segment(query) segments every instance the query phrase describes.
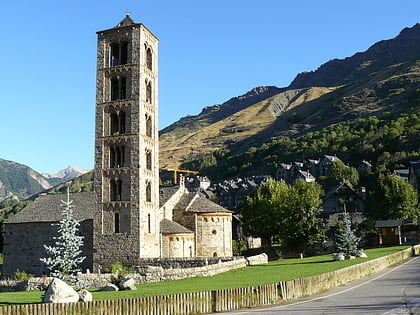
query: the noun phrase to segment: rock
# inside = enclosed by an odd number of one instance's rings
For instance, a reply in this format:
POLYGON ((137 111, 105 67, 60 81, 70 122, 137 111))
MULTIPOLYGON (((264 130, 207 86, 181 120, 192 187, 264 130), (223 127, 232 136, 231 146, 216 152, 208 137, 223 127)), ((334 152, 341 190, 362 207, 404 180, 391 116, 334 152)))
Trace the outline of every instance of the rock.
POLYGON ((80 290, 79 293, 80 300, 84 302, 92 301, 93 299, 93 298, 92 294, 88 291, 84 289, 82 290, 80 290))
POLYGON ((45 294, 43 298, 43 303, 60 303, 79 302, 79 295, 73 288, 63 281, 57 278, 54 278, 48 287, 45 294))
POLYGON ((358 254, 357 257, 363 258, 367 258, 368 257, 366 253, 362 252, 358 254))
POLYGON ((335 258, 333 259, 337 261, 341 261, 345 260, 345 256, 342 254, 334 254, 333 258, 335 258))
POLYGON ((247 257, 245 258, 247 262, 248 265, 253 265, 264 264, 268 263, 268 255, 265 253, 263 253, 258 255, 247 257))
POLYGON ((133 290, 137 290, 136 286, 135 285, 135 280, 132 278, 126 278, 121 281, 120 280, 119 286, 121 290, 128 290, 126 289, 133 290))
POLYGON ((99 291, 119 291, 119 289, 116 285, 112 284, 107 284, 109 285, 100 288, 99 291))

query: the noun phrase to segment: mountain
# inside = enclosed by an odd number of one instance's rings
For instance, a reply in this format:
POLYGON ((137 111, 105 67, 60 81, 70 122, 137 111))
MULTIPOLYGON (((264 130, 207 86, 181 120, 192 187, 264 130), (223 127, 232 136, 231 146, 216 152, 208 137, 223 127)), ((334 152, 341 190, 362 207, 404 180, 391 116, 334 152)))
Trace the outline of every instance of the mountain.
POLYGON ((55 174, 43 173, 42 174, 49 182, 55 185, 72 179, 77 177, 90 171, 90 170, 81 169, 75 166, 69 165, 66 169, 62 170, 55 174))
POLYGON ((44 190, 52 187, 49 181, 40 174, 29 167, 12 161, 0 159, 0 200, 17 198, 22 199, 44 190))
POLYGON ((55 186, 73 179, 89 172, 89 170, 84 170, 74 166, 70 166, 56 174, 41 174, 27 166, 11 161, 0 159, 0 201, 7 199, 25 199, 31 196, 48 190, 55 186))
POLYGON ((395 38, 378 42, 365 51, 344 59, 334 59, 320 66, 317 70, 298 74, 288 87, 280 88, 272 86, 256 88, 241 96, 233 98, 222 104, 205 107, 199 115, 185 117, 160 131, 160 168, 171 168, 178 167, 186 160, 220 149, 228 149, 234 152, 243 152, 252 147, 257 147, 274 139, 292 138, 343 122, 374 115, 380 117, 384 115, 392 115, 396 117, 403 113, 418 113, 420 100, 420 23, 405 29, 395 38))

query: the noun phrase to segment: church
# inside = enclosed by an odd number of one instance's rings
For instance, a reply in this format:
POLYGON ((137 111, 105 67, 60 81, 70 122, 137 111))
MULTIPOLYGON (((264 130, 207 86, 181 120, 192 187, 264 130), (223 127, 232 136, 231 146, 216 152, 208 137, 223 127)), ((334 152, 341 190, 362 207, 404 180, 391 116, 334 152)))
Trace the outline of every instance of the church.
MULTIPOLYGON (((94 191, 70 194, 70 199, 74 201, 76 219, 80 220, 80 232, 84 237, 83 254, 86 258, 81 268, 97 271, 118 261, 127 266, 137 266, 142 259, 165 258, 187 259, 191 257, 232 257, 232 212, 197 194, 187 191, 182 178, 179 185, 159 188, 158 92, 158 39, 143 24, 135 22, 127 15, 116 27, 98 32, 96 87, 94 191)), ((64 199, 63 195, 46 195, 38 198, 31 204, 4 223, 4 256, 3 275, 10 276, 18 269, 38 276, 46 271, 39 259, 45 256, 44 245, 54 245, 53 236, 57 235, 57 226, 52 225, 61 219, 60 199, 64 199)))

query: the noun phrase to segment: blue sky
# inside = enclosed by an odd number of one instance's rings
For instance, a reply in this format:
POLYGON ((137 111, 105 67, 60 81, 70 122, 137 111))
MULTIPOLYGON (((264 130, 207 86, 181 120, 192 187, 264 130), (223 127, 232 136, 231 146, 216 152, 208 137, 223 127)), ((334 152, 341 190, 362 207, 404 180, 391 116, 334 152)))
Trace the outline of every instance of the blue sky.
POLYGON ((136 23, 143 23, 160 39, 159 52, 159 130, 185 116, 198 114, 203 107, 222 103, 233 97, 241 95, 255 87, 265 85, 287 86, 299 72, 314 70, 332 58, 344 58, 365 50, 378 41, 395 37, 404 27, 411 27, 419 21, 420 0, 383 1, 373 0, 331 1, 297 0, 293 1, 279 0, 227 0, 199 1, 195 0, 111 1, 106 0, 38 1, 14 1, 2 2, 0 13, 0 61, 0 100, 1 116, 0 125, 1 145, 0 158, 28 165, 39 172, 55 173, 69 165, 87 169, 93 168, 96 52, 96 31, 114 27, 129 12, 136 23))

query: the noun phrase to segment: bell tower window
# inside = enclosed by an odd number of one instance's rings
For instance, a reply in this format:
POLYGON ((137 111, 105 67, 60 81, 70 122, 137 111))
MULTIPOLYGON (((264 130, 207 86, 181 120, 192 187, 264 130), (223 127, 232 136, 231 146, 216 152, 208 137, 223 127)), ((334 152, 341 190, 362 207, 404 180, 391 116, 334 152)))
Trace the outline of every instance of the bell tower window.
POLYGON ((152 170, 152 154, 150 150, 146 150, 146 169, 151 170, 152 170))
POLYGON ((126 131, 126 114, 123 110, 118 112, 114 112, 110 114, 110 133, 111 135, 124 134, 126 131))
POLYGON ((151 116, 147 115, 146 116, 146 136, 151 137, 152 137, 152 121, 151 116))
POLYGON ((120 216, 118 212, 115 212, 114 217, 114 232, 116 233, 120 233, 120 216))
POLYGON ((151 105, 152 103, 152 86, 150 80, 148 83, 146 80, 145 84, 146 82, 146 102, 150 103, 151 105))
POLYGON ((121 145, 123 146, 111 146, 109 152, 109 159, 110 157, 109 164, 110 168, 117 168, 124 167, 125 165, 125 146, 121 145))
POLYGON ((127 64, 128 60, 128 44, 127 42, 123 42, 121 43, 115 43, 111 44, 110 51, 110 66, 113 67, 115 66, 127 64))
POLYGON ((152 70, 153 64, 152 56, 152 52, 150 48, 148 48, 150 47, 146 48, 146 65, 148 69, 152 70))
POLYGON ((151 182, 146 182, 146 202, 151 202, 152 200, 152 193, 151 193, 152 191, 151 182))
POLYGON ((122 76, 120 77, 113 77, 111 80, 111 101, 124 100, 126 99, 127 95, 126 91, 127 87, 126 77, 122 76))
POLYGON ((122 181, 119 179, 111 179, 110 184, 110 201, 121 201, 122 199, 122 181))

